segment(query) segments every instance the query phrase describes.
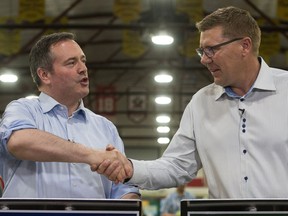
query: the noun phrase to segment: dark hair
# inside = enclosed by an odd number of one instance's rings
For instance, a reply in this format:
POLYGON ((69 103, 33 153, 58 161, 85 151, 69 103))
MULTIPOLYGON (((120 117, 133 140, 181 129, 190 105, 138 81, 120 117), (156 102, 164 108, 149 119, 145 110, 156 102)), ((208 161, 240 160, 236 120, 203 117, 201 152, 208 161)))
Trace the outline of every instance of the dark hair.
POLYGON ((201 21, 196 23, 196 26, 201 33, 212 28, 219 26, 223 27, 223 36, 231 39, 235 38, 244 37, 250 37, 252 41, 253 48, 253 52, 258 55, 261 39, 261 31, 255 19, 251 15, 248 11, 238 8, 231 6, 223 8, 220 8, 208 15, 201 21))
POLYGON ((75 36, 73 33, 65 32, 58 32, 60 33, 55 33, 47 35, 42 36, 38 42, 33 46, 30 52, 29 58, 30 68, 31 75, 33 79, 37 86, 41 86, 41 81, 37 73, 38 68, 42 68, 48 71, 49 72, 53 71, 53 62, 54 60, 51 52, 50 51, 51 46, 61 41, 70 40, 75 40, 75 36))

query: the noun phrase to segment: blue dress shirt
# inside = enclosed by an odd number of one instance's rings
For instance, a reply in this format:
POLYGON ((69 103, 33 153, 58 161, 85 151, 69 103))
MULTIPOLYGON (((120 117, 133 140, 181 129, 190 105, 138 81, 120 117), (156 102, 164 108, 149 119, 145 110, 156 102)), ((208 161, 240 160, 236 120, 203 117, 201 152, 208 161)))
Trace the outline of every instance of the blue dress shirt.
POLYGON ((1 122, 0 133, 1 144, 0 147, 0 174, 3 178, 5 183, 5 188, 3 192, 3 197, 12 197, 17 198, 21 197, 34 198, 93 198, 97 199, 104 198, 119 198, 128 193, 139 193, 137 188, 121 184, 114 184, 104 176, 90 170, 90 166, 86 164, 76 163, 54 162, 36 162, 25 160, 19 160, 12 156, 7 150, 7 142, 12 132, 18 130, 30 128, 42 130, 56 135, 67 140, 82 144, 92 148, 105 149, 107 144, 113 144, 119 151, 124 153, 124 147, 121 139, 114 124, 105 118, 96 114, 84 107, 82 100, 78 109, 69 118, 67 108, 56 101, 44 93, 41 93, 38 99, 21 99, 11 102, 7 107, 5 111, 1 122))
POLYGON ((180 209, 181 200, 186 199, 195 199, 195 197, 187 191, 186 192, 185 190, 183 195, 178 194, 176 191, 170 194, 164 199, 161 202, 161 210, 160 208, 161 214, 165 213, 176 214, 180 209))

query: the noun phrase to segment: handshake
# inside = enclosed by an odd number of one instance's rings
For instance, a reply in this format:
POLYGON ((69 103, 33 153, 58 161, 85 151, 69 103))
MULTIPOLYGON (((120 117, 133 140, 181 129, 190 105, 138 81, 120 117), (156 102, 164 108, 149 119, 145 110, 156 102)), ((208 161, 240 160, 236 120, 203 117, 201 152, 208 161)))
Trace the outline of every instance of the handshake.
POLYGON ((103 156, 103 157, 97 165, 94 163, 90 166, 91 170, 96 172, 105 176, 110 180, 117 184, 118 183, 122 182, 123 183, 125 179, 128 179, 132 177, 133 173, 133 167, 131 162, 120 152, 113 146, 109 144, 104 152, 102 152, 103 156))

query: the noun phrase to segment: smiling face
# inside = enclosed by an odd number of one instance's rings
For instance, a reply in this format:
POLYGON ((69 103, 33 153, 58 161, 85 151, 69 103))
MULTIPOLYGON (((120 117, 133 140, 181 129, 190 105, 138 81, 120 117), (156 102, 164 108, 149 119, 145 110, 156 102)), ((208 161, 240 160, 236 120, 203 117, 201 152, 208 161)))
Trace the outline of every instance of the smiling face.
POLYGON ((86 64, 86 58, 82 50, 78 44, 73 40, 65 40, 57 43, 51 46, 50 50, 53 60, 53 71, 46 72, 40 69, 39 69, 38 73, 41 78, 43 85, 41 90, 49 95, 59 102, 65 105, 70 106, 80 102, 78 101, 89 94, 89 82, 87 69, 86 64))
MULTIPOLYGON (((238 71, 241 71, 241 64, 243 64, 242 60, 242 49, 241 40, 237 40, 219 47, 213 50, 215 54, 211 57, 208 57, 204 54, 201 59, 201 63, 206 66, 211 73, 214 79, 215 83, 224 87, 229 86, 237 86, 237 82, 244 76, 238 71)), ((211 47, 230 40, 234 38, 225 38, 221 35, 223 35, 222 27, 218 26, 202 32, 201 31, 200 40, 200 47, 202 48, 211 47)))

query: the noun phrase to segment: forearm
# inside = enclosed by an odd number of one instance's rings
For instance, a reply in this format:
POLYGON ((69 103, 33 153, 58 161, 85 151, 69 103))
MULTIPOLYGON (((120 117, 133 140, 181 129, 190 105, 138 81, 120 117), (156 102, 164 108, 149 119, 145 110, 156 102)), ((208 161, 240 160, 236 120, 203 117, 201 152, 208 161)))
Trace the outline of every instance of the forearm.
POLYGON ((17 131, 13 132, 8 142, 8 149, 11 154, 15 157, 22 160, 27 160, 49 162, 55 161, 58 162, 65 162, 86 163, 90 165, 94 164, 98 164, 103 161, 104 151, 89 148, 83 145, 71 142, 49 133, 40 130, 34 129, 24 129, 17 131))

